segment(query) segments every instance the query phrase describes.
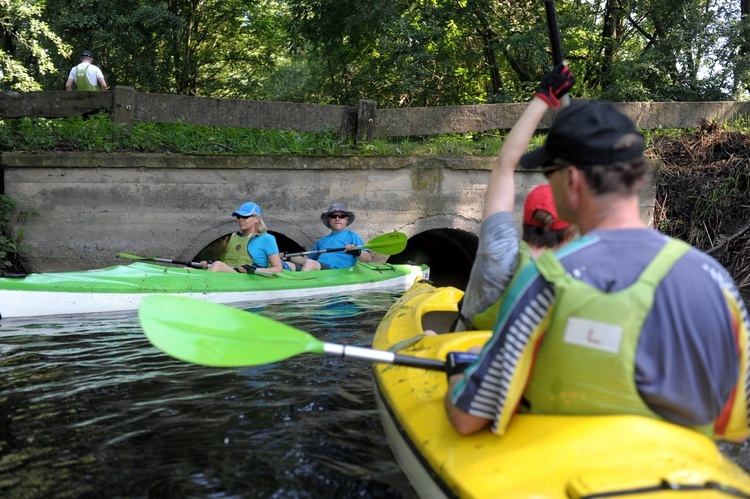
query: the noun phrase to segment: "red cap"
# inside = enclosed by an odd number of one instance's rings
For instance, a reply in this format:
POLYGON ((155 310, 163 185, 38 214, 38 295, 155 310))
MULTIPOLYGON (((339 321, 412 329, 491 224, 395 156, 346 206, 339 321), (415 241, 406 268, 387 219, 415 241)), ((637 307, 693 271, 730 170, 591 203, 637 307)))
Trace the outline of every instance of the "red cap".
POLYGON ((548 212, 554 217, 554 221, 550 228, 554 230, 564 229, 572 224, 564 221, 558 218, 557 210, 555 206, 551 188, 547 183, 536 187, 529 193, 524 204, 524 209, 523 222, 532 226, 543 227, 540 223, 533 219, 533 215, 536 210, 542 210, 548 212))

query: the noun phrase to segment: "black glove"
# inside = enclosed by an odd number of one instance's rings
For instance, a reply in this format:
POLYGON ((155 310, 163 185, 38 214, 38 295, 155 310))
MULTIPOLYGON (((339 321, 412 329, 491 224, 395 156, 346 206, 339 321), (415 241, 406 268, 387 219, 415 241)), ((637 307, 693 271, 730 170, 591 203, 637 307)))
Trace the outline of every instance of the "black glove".
POLYGON ((257 266, 253 265, 244 265, 240 267, 246 270, 245 271, 249 274, 254 274, 258 268, 257 266))
POLYGON ((453 375, 462 373, 480 357, 476 354, 467 352, 448 352, 446 359, 446 372, 448 379, 453 375))
POLYGON ((545 76, 539 84, 534 95, 543 99, 551 109, 558 109, 560 104, 560 98, 569 92, 576 81, 569 67, 563 63, 559 64, 545 76))
POLYGON ((346 250, 345 252, 355 257, 359 257, 361 255, 362 251, 361 249, 354 249, 350 250, 346 250))

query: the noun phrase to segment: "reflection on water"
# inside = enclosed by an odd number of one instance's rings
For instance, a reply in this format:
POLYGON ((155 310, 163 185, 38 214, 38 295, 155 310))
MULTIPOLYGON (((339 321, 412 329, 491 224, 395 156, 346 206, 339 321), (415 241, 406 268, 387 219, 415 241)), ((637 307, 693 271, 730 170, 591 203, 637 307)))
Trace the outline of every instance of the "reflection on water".
MULTIPOLYGON (((87 497, 369 497, 399 497, 413 494, 390 452, 375 410, 369 363, 306 354, 271 365, 234 369, 207 368, 176 361, 151 346, 141 331, 135 313, 0 322, 0 495, 5 498, 87 497)), ((380 318, 396 298, 386 292, 346 298, 310 300, 249 309, 308 332, 324 341, 368 346, 380 318)))

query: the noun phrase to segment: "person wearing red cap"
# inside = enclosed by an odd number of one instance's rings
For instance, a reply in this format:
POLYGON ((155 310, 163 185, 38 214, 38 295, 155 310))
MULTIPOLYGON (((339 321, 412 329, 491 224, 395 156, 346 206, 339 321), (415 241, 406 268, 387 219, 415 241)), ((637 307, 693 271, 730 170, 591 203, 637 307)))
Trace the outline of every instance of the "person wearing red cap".
POLYGON ((532 257, 536 258, 547 249, 558 249, 568 242, 575 236, 576 230, 572 223, 559 219, 551 188, 548 184, 542 184, 532 189, 525 200, 523 218, 523 233, 522 238, 529 246, 532 257))
MULTIPOLYGON (((522 225, 522 238, 519 243, 513 223, 512 213, 500 212, 490 215, 495 219, 482 223, 485 228, 480 235, 480 246, 463 299, 460 304, 460 316, 453 331, 460 331, 470 329, 480 330, 493 329, 497 316, 503 293, 518 270, 548 249, 554 251, 560 248, 575 237, 577 230, 573 224, 559 219, 550 186, 544 183, 532 189, 525 200, 522 225), (508 279, 503 282, 498 282, 497 275, 508 279), (487 228, 493 229, 489 234, 487 228), (504 242, 501 237, 508 238, 504 242)), ((511 193, 505 188, 502 192, 511 193)), ((512 182, 512 174, 508 181, 512 182)))
POLYGON ((740 442, 750 434, 750 317, 731 275, 713 257, 648 227, 641 217, 639 197, 652 167, 645 155, 645 140, 631 119, 608 102, 577 101, 556 113, 544 145, 519 157, 550 102, 537 93, 508 137, 518 141, 511 155, 504 144, 499 164, 516 163, 523 168, 538 168, 547 177, 560 219, 575 223, 582 236, 556 252, 546 251, 517 272, 506 292, 492 336, 476 359, 448 371, 449 387, 444 402, 449 421, 460 434, 470 434, 488 427, 495 433, 503 436, 516 410, 534 414, 584 415, 630 414, 681 425, 717 439, 740 442))

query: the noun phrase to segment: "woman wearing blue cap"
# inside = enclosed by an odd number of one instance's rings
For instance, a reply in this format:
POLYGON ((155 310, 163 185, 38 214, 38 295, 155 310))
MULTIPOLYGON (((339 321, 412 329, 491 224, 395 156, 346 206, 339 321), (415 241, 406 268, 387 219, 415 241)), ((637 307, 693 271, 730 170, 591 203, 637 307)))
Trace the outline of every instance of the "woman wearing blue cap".
POLYGON ((261 216, 261 209, 255 202, 246 202, 231 214, 238 221, 239 231, 233 233, 228 241, 226 251, 222 261, 211 262, 205 261, 201 262, 202 267, 213 272, 230 272, 253 273, 258 269, 265 269, 271 272, 280 272, 285 269, 292 270, 290 266, 281 260, 277 243, 275 237, 267 232, 267 227, 261 216))

